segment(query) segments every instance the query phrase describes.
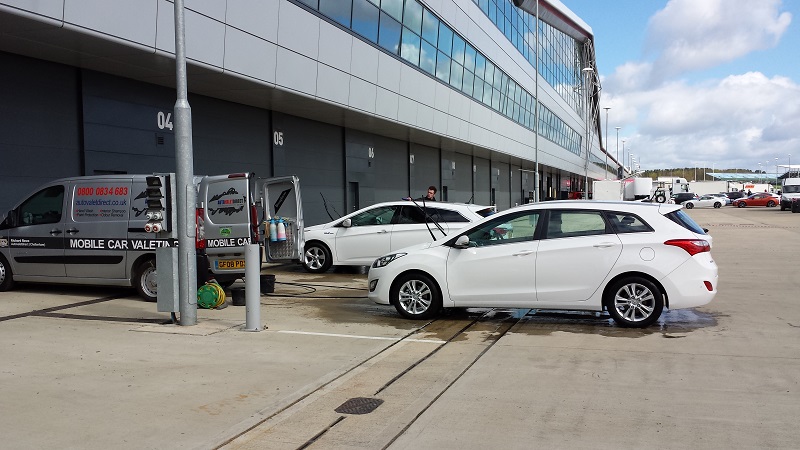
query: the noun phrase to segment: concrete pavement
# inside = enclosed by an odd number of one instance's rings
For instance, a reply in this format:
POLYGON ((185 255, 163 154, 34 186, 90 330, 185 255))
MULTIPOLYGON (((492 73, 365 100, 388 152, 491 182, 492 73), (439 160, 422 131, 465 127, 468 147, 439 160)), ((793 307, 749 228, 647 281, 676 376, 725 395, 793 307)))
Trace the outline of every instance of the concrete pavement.
POLYGON ((283 265, 266 270, 277 275, 277 296, 263 297, 261 317, 267 330, 244 333, 245 307, 198 311, 199 325, 191 328, 162 324, 169 317, 121 289, 27 285, 0 295, 0 407, 3 448, 303 448, 615 448, 796 448, 800 433, 794 423, 800 412, 800 304, 800 281, 794 268, 800 254, 800 215, 772 208, 689 211, 715 237, 712 253, 720 268, 720 293, 706 308, 667 312, 657 326, 644 330, 624 330, 593 314, 528 314, 521 312, 456 311, 416 333, 421 324, 400 319, 393 309, 371 304, 364 298, 365 275, 345 272, 313 275, 283 265), (366 415, 335 412, 346 400, 359 397, 383 401, 366 415))

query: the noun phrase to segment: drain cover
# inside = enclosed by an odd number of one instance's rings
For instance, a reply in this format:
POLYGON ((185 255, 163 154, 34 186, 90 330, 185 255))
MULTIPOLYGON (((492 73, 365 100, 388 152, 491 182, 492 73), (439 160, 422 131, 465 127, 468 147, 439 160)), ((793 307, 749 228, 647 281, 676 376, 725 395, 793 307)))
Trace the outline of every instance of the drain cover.
POLYGON ((373 411, 385 401, 380 399, 359 397, 350 399, 345 402, 334 410, 338 413, 347 414, 367 414, 373 411))

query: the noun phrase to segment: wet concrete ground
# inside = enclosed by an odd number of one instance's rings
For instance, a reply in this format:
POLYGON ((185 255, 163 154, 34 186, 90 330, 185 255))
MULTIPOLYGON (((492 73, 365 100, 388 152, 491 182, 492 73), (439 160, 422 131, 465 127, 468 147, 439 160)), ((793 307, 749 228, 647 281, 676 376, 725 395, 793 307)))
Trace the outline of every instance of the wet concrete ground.
POLYGON ((675 448, 796 448, 800 433, 794 423, 800 414, 800 279, 792 271, 800 252, 800 215, 771 208, 724 208, 688 211, 714 238, 713 255, 720 268, 720 291, 713 303, 699 309, 666 311, 657 324, 645 330, 619 329, 606 314, 525 310, 454 309, 429 325, 400 318, 393 308, 369 303, 365 291, 366 275, 360 269, 341 269, 322 275, 307 274, 297 266, 271 266, 264 271, 276 274, 276 293, 261 297, 264 332, 243 332, 245 307, 198 311, 198 327, 163 325, 169 316, 155 311, 155 305, 141 301, 128 289, 24 285, 0 296, 0 383, 3 445, 9 448, 368 448, 675 448), (367 414, 344 414, 335 410, 352 398, 379 399, 382 403, 367 414))

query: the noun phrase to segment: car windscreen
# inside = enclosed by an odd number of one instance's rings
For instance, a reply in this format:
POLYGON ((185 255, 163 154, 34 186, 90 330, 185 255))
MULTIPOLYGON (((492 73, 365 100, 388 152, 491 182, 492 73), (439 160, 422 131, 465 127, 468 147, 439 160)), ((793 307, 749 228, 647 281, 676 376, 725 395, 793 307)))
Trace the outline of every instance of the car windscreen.
POLYGON ((665 216, 674 222, 691 231, 698 234, 706 234, 705 230, 701 227, 683 210, 677 210, 666 214, 665 216))
POLYGON ((784 186, 783 187, 783 193, 800 193, 800 185, 786 185, 784 186))

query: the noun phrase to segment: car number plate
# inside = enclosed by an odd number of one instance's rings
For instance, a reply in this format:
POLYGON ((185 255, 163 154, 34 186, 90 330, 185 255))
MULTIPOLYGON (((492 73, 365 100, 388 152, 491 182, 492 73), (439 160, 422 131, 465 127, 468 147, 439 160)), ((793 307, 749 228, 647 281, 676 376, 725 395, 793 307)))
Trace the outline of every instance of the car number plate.
POLYGON ((228 270, 243 269, 245 266, 245 260, 241 259, 237 259, 233 260, 219 260, 215 262, 216 268, 222 270, 228 270))

